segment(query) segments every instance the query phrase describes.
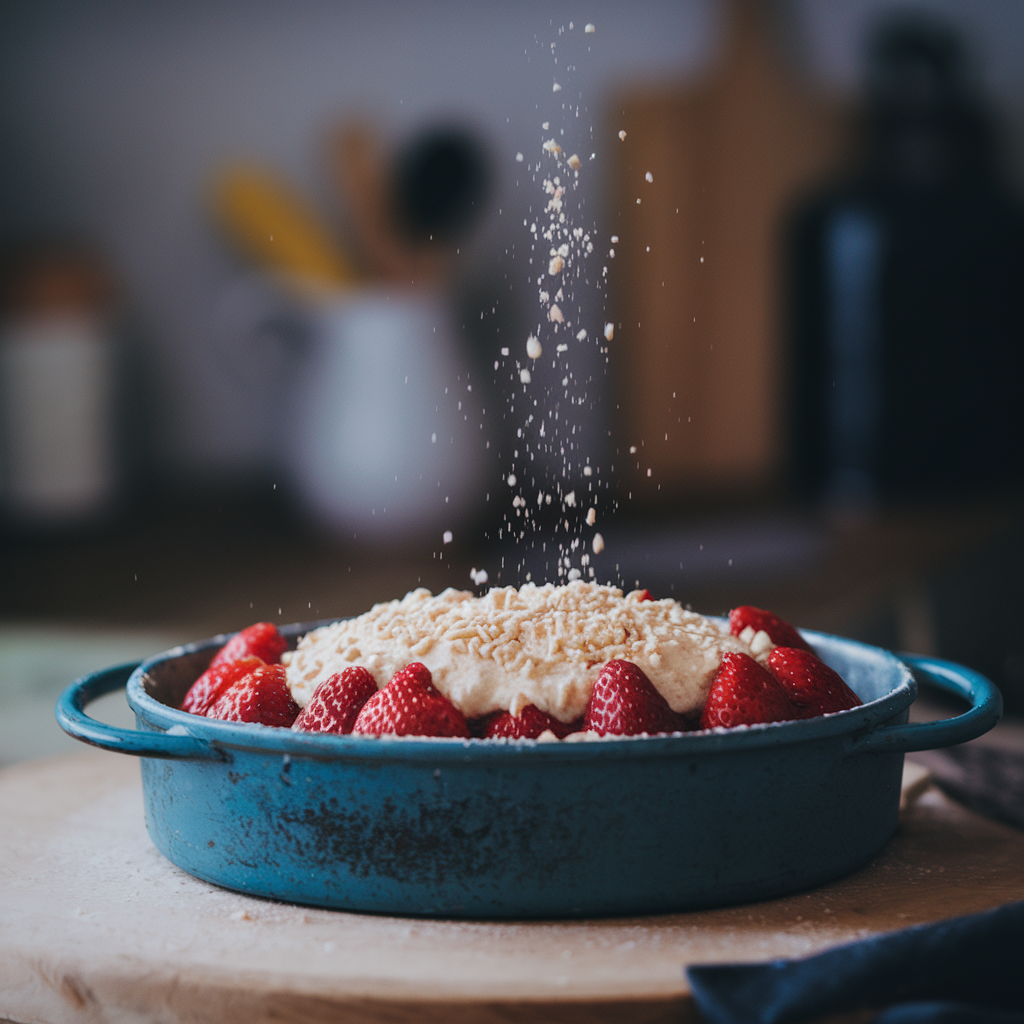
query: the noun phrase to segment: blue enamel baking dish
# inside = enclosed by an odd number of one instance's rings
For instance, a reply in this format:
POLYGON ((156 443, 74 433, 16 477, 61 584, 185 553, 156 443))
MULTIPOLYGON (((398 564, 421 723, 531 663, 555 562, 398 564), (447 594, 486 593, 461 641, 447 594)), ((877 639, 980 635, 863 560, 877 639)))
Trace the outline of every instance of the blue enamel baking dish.
MULTIPOLYGON (((318 735, 205 719, 175 709, 226 638, 222 636, 84 677, 67 688, 56 709, 60 726, 82 741, 140 757, 147 828, 156 847, 175 864, 199 878, 245 893, 309 905, 393 914, 478 918, 522 918, 649 914, 767 899, 814 886, 857 868, 884 846, 896 827, 904 752, 962 743, 992 728, 1001 713, 1001 697, 991 682, 970 669, 931 658, 905 657, 830 635, 806 632, 805 637, 866 703, 859 708, 811 720, 657 738, 627 738, 580 743, 504 742, 318 735), (916 676, 969 701, 971 710, 951 720, 906 724, 917 689, 916 676), (89 718, 83 710, 91 700, 126 685, 138 730, 122 730, 89 718)), ((293 645, 310 624, 283 629, 293 645)))

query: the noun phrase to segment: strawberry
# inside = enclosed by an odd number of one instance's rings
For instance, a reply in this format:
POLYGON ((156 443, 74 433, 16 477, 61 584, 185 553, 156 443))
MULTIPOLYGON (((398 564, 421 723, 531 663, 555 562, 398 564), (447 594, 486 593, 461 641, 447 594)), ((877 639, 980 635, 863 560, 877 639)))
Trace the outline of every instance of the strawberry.
POLYGON ((465 716, 433 686, 430 671, 421 663, 411 663, 396 673, 385 687, 370 697, 357 716, 352 730, 354 734, 380 735, 384 734, 451 737, 469 737, 470 733, 465 716))
POLYGON ((237 660, 210 667, 192 684, 181 705, 181 710, 198 715, 207 715, 210 709, 227 688, 243 676, 265 663, 257 657, 244 657, 237 660))
POLYGON ((349 666, 340 673, 333 674, 318 686, 313 696, 293 724, 292 728, 297 731, 322 732, 345 734, 350 733, 360 711, 365 704, 377 691, 376 681, 366 668, 359 666, 349 666))
POLYGON ((638 601, 652 601, 653 597, 651 593, 648 589, 645 588, 639 592, 638 597, 638 601))
POLYGON ((280 664, 281 656, 287 647, 287 642, 272 623, 261 622, 250 626, 233 636, 217 654, 211 663, 210 668, 247 656, 259 657, 267 664, 280 664))
POLYGON ((729 614, 730 630, 733 635, 739 636, 747 626, 751 626, 756 631, 765 631, 774 645, 801 649, 814 654, 813 650, 794 628, 771 612, 751 606, 740 606, 731 610, 729 614))
POLYGON ((564 723, 550 715, 541 711, 531 703, 523 707, 518 715, 513 715, 509 710, 490 716, 482 733, 483 738, 536 739, 546 730, 550 730, 560 739, 579 729, 580 723, 564 723))
POLYGON ((715 675, 701 718, 701 729, 707 729, 796 719, 801 716, 780 682, 769 672, 746 654, 727 652, 722 657, 721 665, 715 675))
POLYGON ((287 684, 286 673, 284 666, 263 664, 255 668, 231 684, 221 695, 206 716, 227 721, 257 723, 270 726, 290 727, 301 710, 293 699, 287 684))
POLYGON ((603 667, 595 683, 584 717, 584 729, 595 731, 602 735, 634 735, 642 733, 653 734, 681 731, 683 727, 681 721, 638 666, 624 660, 612 660, 603 667))
POLYGON ((772 651, 768 659, 768 666, 779 681, 803 717, 813 717, 859 706, 862 702, 838 674, 813 655, 801 649, 779 646, 772 651))

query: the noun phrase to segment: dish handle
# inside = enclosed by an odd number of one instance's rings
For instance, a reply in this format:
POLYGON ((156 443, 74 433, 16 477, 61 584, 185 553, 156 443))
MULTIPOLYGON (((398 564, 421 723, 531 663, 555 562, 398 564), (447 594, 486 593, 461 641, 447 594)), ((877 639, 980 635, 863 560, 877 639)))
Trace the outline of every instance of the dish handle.
POLYGON ((993 683, 978 672, 955 663, 925 656, 901 654, 901 658, 911 670, 917 679, 968 701, 972 707, 963 714, 949 719, 876 728, 853 741, 851 754, 878 752, 911 752, 960 744, 983 734, 994 726, 1002 714, 1002 696, 993 683))
POLYGON ((124 664, 82 677, 70 685, 61 696, 56 707, 56 720, 63 730, 75 738, 104 749, 137 756, 159 758, 218 760, 228 760, 227 752, 205 740, 183 734, 124 729, 101 722, 88 716, 83 709, 99 697, 125 686, 130 676, 140 663, 124 664))

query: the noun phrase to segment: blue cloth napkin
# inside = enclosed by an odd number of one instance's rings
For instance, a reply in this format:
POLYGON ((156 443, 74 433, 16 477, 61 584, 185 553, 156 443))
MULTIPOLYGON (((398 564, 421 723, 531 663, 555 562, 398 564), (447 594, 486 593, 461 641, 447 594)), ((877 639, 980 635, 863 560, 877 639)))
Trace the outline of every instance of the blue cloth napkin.
POLYGON ((697 1007, 708 1024, 795 1024, 831 1014, 877 1009, 875 1024, 1024 1024, 1024 902, 1016 902, 982 913, 912 928, 845 945, 805 959, 753 964, 690 966, 687 974, 697 1007))

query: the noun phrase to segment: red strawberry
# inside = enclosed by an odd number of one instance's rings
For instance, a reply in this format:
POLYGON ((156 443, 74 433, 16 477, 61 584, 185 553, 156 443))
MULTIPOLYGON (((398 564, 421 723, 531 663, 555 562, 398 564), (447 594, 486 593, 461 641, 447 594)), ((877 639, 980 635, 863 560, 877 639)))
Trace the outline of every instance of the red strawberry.
POLYGON ((532 703, 523 707, 518 715, 512 715, 509 710, 490 716, 483 732, 483 738, 535 739, 545 731, 550 730, 560 739, 579 729, 580 723, 565 723, 541 711, 532 703))
POLYGON ((858 706, 863 703, 838 674, 813 655, 801 649, 780 646, 775 648, 768 657, 768 666, 779 681, 803 717, 813 717, 858 706))
POLYGON ((359 666, 349 666, 340 673, 333 674, 318 686, 313 696, 293 724, 293 729, 300 731, 346 734, 351 732, 355 721, 362 707, 377 691, 375 680, 368 670, 359 666))
POLYGON ((683 727, 681 721, 638 666, 624 660, 612 660, 603 667, 595 683, 584 717, 584 729, 595 731, 603 735, 636 735, 641 733, 654 734, 681 731, 683 727))
POLYGON ((469 737, 470 733, 465 716, 433 686, 430 671, 421 663, 411 663, 395 674, 387 685, 369 698, 357 717, 352 730, 354 734, 380 735, 385 734, 447 737, 469 737))
POLYGON ((645 588, 639 592, 638 599, 640 601, 649 601, 653 600, 653 597, 648 589, 645 588))
POLYGON ((278 664, 287 646, 287 642, 272 623, 262 622, 250 626, 233 636, 214 658, 210 668, 247 656, 260 657, 266 664, 278 664))
POLYGON ((244 657, 237 660, 210 667, 192 684, 181 705, 181 710, 198 715, 207 715, 210 709, 229 686, 248 673, 264 664, 262 660, 256 657, 244 657))
POLYGON ((813 654, 813 650, 803 639, 795 628, 769 611, 750 606, 739 606, 729 612, 730 630, 733 635, 739 636, 747 626, 751 626, 755 631, 765 631, 774 645, 803 649, 813 654))
POLYGON ((206 716, 227 721, 257 723, 270 726, 290 727, 301 710, 293 699, 287 684, 286 673, 284 666, 264 664, 254 669, 230 685, 221 695, 206 716))
POLYGON ((721 664, 714 678, 701 718, 701 728, 730 727, 795 719, 801 716, 778 680, 745 653, 726 652, 722 657, 721 664))

